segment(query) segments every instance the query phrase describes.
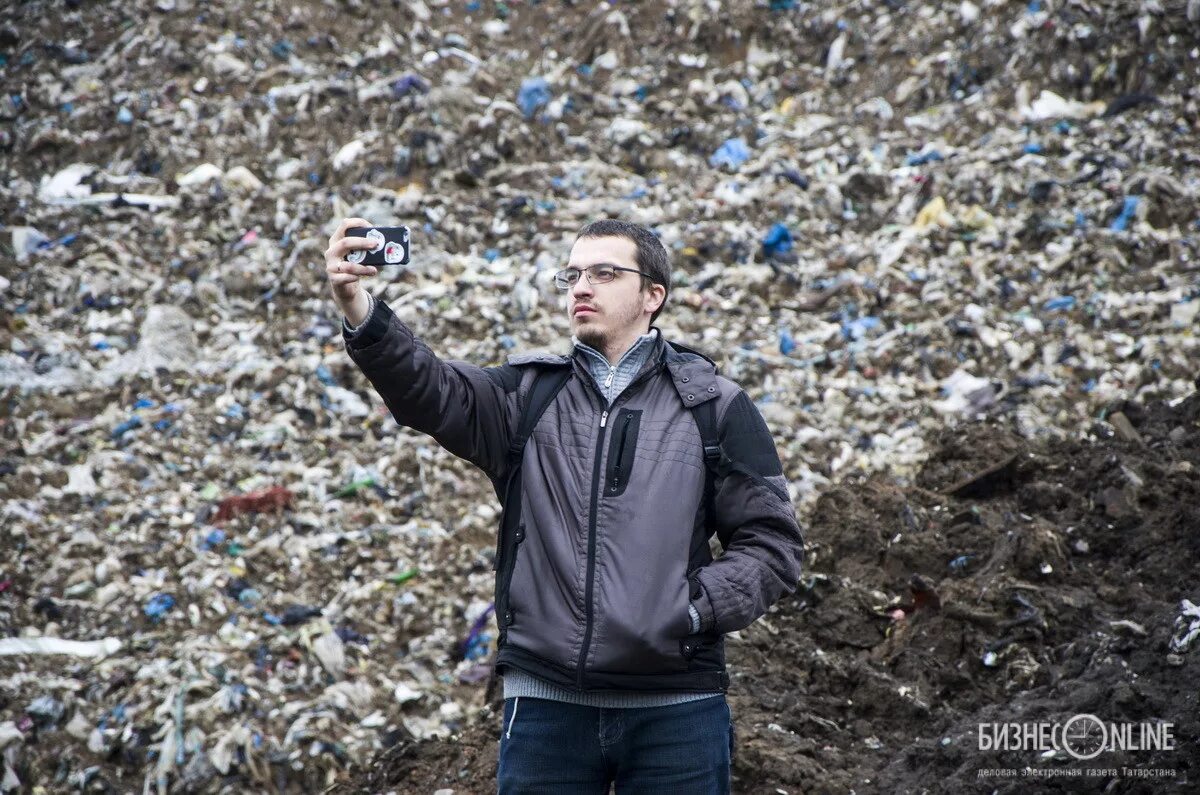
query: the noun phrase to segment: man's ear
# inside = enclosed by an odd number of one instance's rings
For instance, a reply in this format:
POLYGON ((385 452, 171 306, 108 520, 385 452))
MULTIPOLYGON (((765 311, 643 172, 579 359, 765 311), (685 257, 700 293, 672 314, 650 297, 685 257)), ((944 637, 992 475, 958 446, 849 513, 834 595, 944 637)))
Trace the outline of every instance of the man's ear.
POLYGON ((657 305, 649 308, 649 311, 652 313, 662 306, 665 301, 665 289, 660 285, 654 284, 648 292, 649 296, 661 295, 662 296, 657 305))

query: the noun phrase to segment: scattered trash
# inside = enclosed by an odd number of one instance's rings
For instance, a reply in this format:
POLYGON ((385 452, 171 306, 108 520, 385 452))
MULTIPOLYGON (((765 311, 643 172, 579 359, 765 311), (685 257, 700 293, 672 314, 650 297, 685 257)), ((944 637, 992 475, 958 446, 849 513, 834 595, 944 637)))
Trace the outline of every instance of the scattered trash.
POLYGON ((225 521, 244 514, 272 511, 278 512, 291 505, 294 495, 289 489, 281 486, 274 486, 267 489, 246 494, 227 497, 220 502, 213 520, 215 522, 225 521))
POLYGON ((763 240, 763 250, 765 255, 769 257, 792 251, 793 239, 786 225, 782 223, 775 223, 770 229, 763 240))
POLYGON ((0 656, 11 655, 61 655, 102 658, 116 654, 123 646, 122 641, 116 638, 106 638, 94 641, 79 641, 48 637, 32 637, 28 638, 0 638, 0 656))
POLYGON ((1183 599, 1180 604, 1180 613, 1174 623, 1174 631, 1169 644, 1171 652, 1179 654, 1187 653, 1200 634, 1200 606, 1187 599, 1183 599))
POLYGON ((739 137, 726 140, 712 155, 709 160, 710 164, 717 168, 725 167, 735 171, 749 159, 750 153, 745 140, 739 137))
POLYGON ((175 606, 175 599, 171 595, 165 594, 155 594, 147 603, 142 610, 151 620, 158 620, 175 606))
MULTIPOLYGON (((848 792, 879 773, 873 758, 910 759, 892 788, 919 791, 927 751, 860 712, 902 684, 938 698, 937 721, 973 725, 982 700, 1054 688, 1059 666, 1113 684, 1077 656, 1102 632, 1115 644, 1150 643, 1115 616, 1162 636, 1182 596, 1158 587, 1165 559, 1182 572, 1196 564, 1169 537, 1193 495, 1195 418, 1177 405, 1169 428, 1137 410, 1195 392, 1200 173, 1196 151, 1196 3, 856 3, 668 4, 406 3, 387 15, 343 13, 319 30, 303 5, 242 23, 232 7, 158 0, 54 15, 17 14, 0 26, 0 58, 10 88, 0 100, 0 148, 7 161, 0 269, 0 660, 0 769, 54 790, 323 791, 366 771, 381 748, 429 755, 408 770, 446 772, 436 740, 479 737, 496 634, 491 592, 497 507, 483 475, 420 432, 399 426, 345 353, 321 258, 343 217, 411 227, 413 262, 362 281, 445 360, 497 366, 509 353, 568 349, 567 321, 549 276, 567 257, 572 230, 597 217, 623 217, 649 225, 671 253, 673 290, 658 324, 668 337, 703 352, 753 396, 774 436, 793 499, 817 542, 807 590, 739 634, 767 669, 746 668, 739 729, 782 720, 756 697, 783 654, 813 676, 796 686, 816 717, 801 727, 815 750, 755 741, 762 765, 735 767, 745 791, 774 791, 773 771, 822 771, 826 789, 848 792), (1139 593, 1115 606, 1091 574, 1137 553, 1139 593), (1054 633, 1049 641, 1008 594, 1028 584, 1054 633), (25 709, 46 695, 66 710, 40 729, 25 709), (902 656, 862 677, 863 651, 885 658, 902 656), (1081 604, 1064 603, 1059 581, 1070 581, 1081 604), (864 600, 889 610, 857 620, 864 600), (963 639, 950 657, 938 638, 963 639)), ((489 783, 472 779, 349 786, 349 791, 486 791, 489 783)), ((1187 675, 1158 661, 1139 681, 1187 675)), ((1194 651, 1193 618, 1181 618, 1177 639, 1194 651)))
POLYGON ((414 567, 403 572, 393 575, 388 578, 388 581, 395 585, 403 584, 417 575, 420 571, 414 567))
POLYGON ((1112 223, 1110 228, 1116 231, 1125 231, 1133 220, 1135 216, 1141 201, 1140 197, 1136 196, 1127 196, 1124 200, 1120 213, 1112 223))
POLYGON ((551 95, 547 81, 541 77, 531 77, 522 81, 518 95, 517 101, 526 119, 531 118, 538 109, 550 102, 551 95))

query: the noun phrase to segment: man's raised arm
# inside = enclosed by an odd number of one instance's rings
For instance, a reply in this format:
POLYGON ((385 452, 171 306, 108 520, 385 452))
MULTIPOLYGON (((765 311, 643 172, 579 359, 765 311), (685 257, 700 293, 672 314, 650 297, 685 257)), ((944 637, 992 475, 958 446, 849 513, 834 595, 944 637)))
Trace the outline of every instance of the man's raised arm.
POLYGON ((430 435, 445 449, 483 469, 493 479, 505 474, 512 417, 516 411, 517 369, 509 365, 484 368, 465 361, 443 361, 383 302, 363 291, 358 278, 375 274, 375 268, 346 262, 345 255, 354 248, 371 246, 370 240, 344 235, 347 228, 372 225, 362 219, 345 219, 331 239, 326 255, 326 268, 335 300, 344 316, 343 335, 348 354, 372 384, 398 423, 430 435))

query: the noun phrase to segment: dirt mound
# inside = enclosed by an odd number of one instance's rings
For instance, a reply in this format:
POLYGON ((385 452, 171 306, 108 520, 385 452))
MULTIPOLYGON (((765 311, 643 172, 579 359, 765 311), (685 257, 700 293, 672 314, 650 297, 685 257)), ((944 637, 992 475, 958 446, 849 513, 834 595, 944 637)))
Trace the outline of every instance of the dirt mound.
MULTIPOLYGON (((1200 734, 1195 691, 1185 685, 1200 673, 1195 655, 1170 655, 1168 647, 1181 598, 1197 598, 1200 585, 1189 581, 1200 558, 1200 394, 1175 405, 1115 405, 1139 437, 1123 439, 1110 424, 1097 422, 1094 435, 1080 440, 1029 443, 1010 429, 988 421, 944 431, 914 485, 898 486, 879 476, 834 488, 821 499, 811 523, 809 572, 800 589, 729 643, 732 709, 738 741, 734 764, 735 792, 829 792, 1028 791, 1032 783, 980 780, 980 769, 1172 768, 1176 776, 1165 783, 1118 777, 1088 779, 1096 791, 1134 792, 1186 786, 1200 775, 1192 739, 1200 734), (978 751, 979 722, 1062 721, 1084 712, 1108 722, 1173 722, 1176 751, 1105 753, 1093 760, 978 751)), ((488 791, 493 788, 500 713, 495 702, 456 740, 401 744, 380 756, 346 791, 488 791)), ((1052 779, 1039 784, 1078 792, 1080 781, 1052 779)))

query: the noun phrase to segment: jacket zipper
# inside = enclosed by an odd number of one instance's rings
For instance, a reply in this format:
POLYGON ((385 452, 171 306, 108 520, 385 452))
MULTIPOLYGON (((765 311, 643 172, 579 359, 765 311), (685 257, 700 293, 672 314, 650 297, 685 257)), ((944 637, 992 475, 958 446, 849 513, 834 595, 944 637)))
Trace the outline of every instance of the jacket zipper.
POLYGON ((613 479, 611 484, 614 488, 619 484, 621 472, 620 468, 623 460, 623 452, 627 442, 629 423, 634 415, 627 413, 621 429, 621 436, 616 455, 616 460, 612 463, 613 479))
MULTIPOLYGON (((604 430, 609 410, 602 411, 593 470, 588 535, 587 570, 585 593, 585 606, 586 618, 585 633, 577 665, 577 688, 583 690, 584 668, 590 644, 593 626, 593 599, 595 564, 596 526, 601 471, 600 467, 603 450, 604 430)), ((658 373, 664 365, 660 362, 654 365, 646 372, 625 387, 613 402, 613 407, 631 388, 658 373)), ((599 392, 593 383, 592 388, 599 392)), ((601 400, 605 399, 601 393, 601 400)))

